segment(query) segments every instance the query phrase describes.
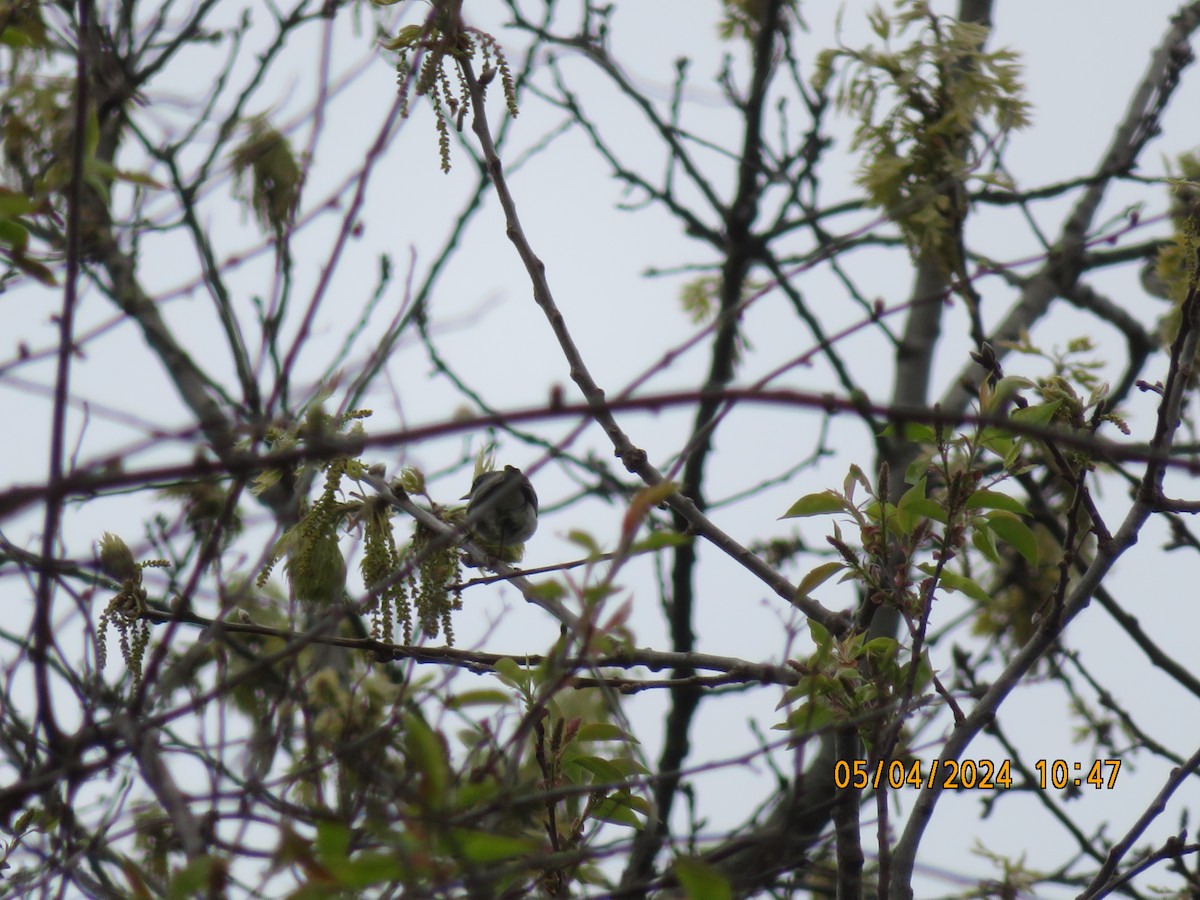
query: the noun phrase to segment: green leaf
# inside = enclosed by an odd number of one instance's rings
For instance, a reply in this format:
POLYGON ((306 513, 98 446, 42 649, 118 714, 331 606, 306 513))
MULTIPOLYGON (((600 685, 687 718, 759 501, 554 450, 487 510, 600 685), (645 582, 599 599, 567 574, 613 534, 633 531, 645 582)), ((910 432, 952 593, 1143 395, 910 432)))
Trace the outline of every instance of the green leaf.
POLYGON ((812 701, 806 703, 799 707, 788 716, 787 723, 790 730, 797 736, 803 736, 820 730, 836 721, 836 716, 833 710, 824 702, 812 701))
POLYGON ((872 10, 868 11, 867 16, 869 24, 873 32, 885 43, 889 41, 891 34, 891 20, 888 14, 884 12, 881 7, 876 7, 872 10))
POLYGON ((581 530, 573 529, 567 532, 567 540, 582 548, 589 556, 598 556, 602 555, 602 549, 599 544, 591 534, 581 530))
POLYGON ((781 518, 781 519, 808 517, 820 515, 825 515, 842 511, 847 508, 847 502, 844 497, 831 490, 826 490, 821 492, 807 495, 795 502, 781 518))
POLYGON ((167 897, 171 900, 183 900, 198 896, 208 896, 211 887, 224 881, 223 871, 226 867, 223 861, 208 855, 202 855, 187 862, 185 866, 173 875, 167 887, 167 897))
POLYGON ((581 598, 585 606, 589 607, 599 604, 604 600, 621 592, 622 588, 618 585, 607 583, 599 583, 590 585, 583 589, 581 598))
POLYGON ((0 217, 7 217, 23 215, 32 212, 36 207, 33 201, 25 195, 7 188, 0 187, 0 217))
POLYGON ((828 630, 821 624, 813 619, 808 619, 808 625, 812 639, 818 647, 827 647, 831 645, 832 639, 828 630))
POLYGON ((41 263, 19 254, 15 254, 10 261, 17 268, 47 287, 57 287, 58 284, 52 271, 41 263))
POLYGON ((349 853, 351 838, 351 833, 348 827, 334 822, 323 821, 318 823, 315 845, 318 856, 323 862, 330 863, 346 859, 349 853))
MULTIPOLYGON (((923 652, 917 662, 916 675, 914 682, 914 690, 919 693, 925 689, 932 679, 933 671, 927 653, 923 652)), ((905 683, 912 669, 912 662, 905 664, 901 669, 897 683, 905 683)))
POLYGON ((593 784, 604 785, 622 785, 625 781, 625 776, 620 769, 601 756, 577 756, 571 761, 586 772, 592 774, 593 784))
POLYGON ((497 661, 494 666, 494 670, 503 682, 523 690, 528 688, 532 674, 527 670, 520 667, 516 661, 511 658, 506 657, 497 661))
MULTIPOLYGON (((990 595, 977 583, 971 579, 943 568, 939 576, 939 583, 948 590, 960 592, 982 603, 990 603, 990 595)), ((927 563, 921 563, 917 567, 928 575, 933 576, 937 571, 934 565, 927 563)))
POLYGON ((866 642, 863 646, 863 650, 872 661, 882 668, 888 665, 896 656, 900 648, 899 642, 892 637, 877 637, 866 642))
POLYGON ((881 503, 877 500, 869 504, 864 510, 867 517, 877 522, 894 519, 897 513, 897 509, 895 505, 887 502, 881 503))
POLYGON ((649 532, 647 536, 635 542, 631 547, 630 552, 634 554, 641 553, 649 553, 667 549, 671 549, 689 544, 694 540, 694 536, 671 531, 662 530, 649 532))
POLYGON ((834 674, 835 679, 845 685, 855 684, 862 681, 863 677, 857 668, 852 666, 839 666, 836 670, 834 674))
POLYGON ((22 31, 12 27, 8 27, 0 31, 0 44, 16 49, 33 46, 34 42, 31 38, 22 31))
POLYGON ((631 776, 647 776, 651 774, 649 769, 639 761, 631 757, 620 756, 610 758, 606 761, 627 778, 631 776))
POLYGON ((919 453, 906 467, 904 475, 905 483, 911 484, 915 483, 918 479, 925 476, 930 467, 930 455, 927 453, 919 453))
POLYGON ((920 517, 905 510, 899 509, 889 504, 886 524, 888 532, 902 538, 908 537, 920 520, 920 517))
POLYGON ((985 412, 991 412, 1005 404, 1021 389, 1033 389, 1037 386, 1029 379, 1019 376, 1005 376, 998 381, 993 389, 988 408, 985 412))
POLYGON ((1023 441, 1012 441, 1008 452, 1004 454, 1002 461, 1005 468, 1011 475, 1018 475, 1033 468, 1032 464, 1021 467, 1018 471, 1017 465, 1023 446, 1023 441))
MULTIPOLYGON (((493 778, 483 776, 483 780, 477 781, 467 781, 460 784, 456 797, 460 809, 470 809, 495 803, 504 788, 493 778)), ((478 742, 478 732, 472 741, 463 741, 470 746, 475 746, 478 742)))
POLYGON ((919 444, 938 444, 936 429, 928 424, 913 422, 905 422, 898 428, 893 424, 889 424, 880 432, 880 436, 886 437, 899 436, 903 441, 919 444))
POLYGON ((686 893, 687 900, 732 900, 733 894, 729 882, 707 863, 693 857, 680 857, 675 860, 673 869, 676 877, 686 893))
POLYGON ((165 185, 159 182, 146 173, 138 171, 130 171, 117 169, 115 172, 115 178, 123 182, 134 184, 155 189, 165 189, 165 185))
POLYGON ((446 708, 456 710, 478 705, 503 705, 511 702, 512 698, 507 692, 496 689, 478 689, 462 692, 450 697, 446 704, 446 708))
POLYGON ((932 520, 944 524, 948 521, 946 512, 940 504, 933 500, 927 498, 923 498, 912 502, 903 509, 905 513, 932 520))
POLYGON ((109 183, 117 177, 118 171, 113 165, 96 157, 92 157, 84 161, 84 181, 94 188, 107 202, 109 198, 109 183))
POLYGON ((870 495, 871 491, 870 483, 861 469, 858 465, 852 464, 849 468, 843 487, 847 502, 852 503, 856 485, 861 485, 870 495))
POLYGON ((16 220, 0 218, 0 242, 13 248, 19 253, 28 246, 28 230, 16 220))
POLYGON ((596 722, 584 724, 580 727, 577 734, 577 739, 583 741, 624 741, 636 743, 634 739, 620 728, 612 723, 596 722))
POLYGON ((488 863, 517 858, 535 852, 538 848, 537 842, 530 839, 504 835, 489 831, 480 831, 465 829, 457 829, 452 832, 449 845, 452 851, 467 861, 474 863, 488 863))
POLYGON ((788 706, 797 701, 807 696, 811 693, 812 681, 811 677, 806 677, 802 678, 803 686, 799 685, 788 686, 784 691, 776 705, 775 710, 788 706))
MULTIPOLYGON (((394 38, 381 41, 382 49, 390 51, 404 50, 413 47, 419 39, 422 33, 422 26, 414 25, 408 25, 394 38)), ((379 0, 371 1, 378 4, 379 0)), ((397 2, 397 0, 390 0, 390 2, 397 2)))
POLYGON ((621 771, 609 761, 603 758, 596 756, 581 755, 571 760, 574 764, 593 775, 595 783, 610 784, 619 784, 625 781, 621 771))
POLYGON ((359 890, 388 882, 395 882, 405 878, 408 873, 400 858, 393 852, 385 851, 375 851, 360 854, 337 865, 336 874, 340 887, 359 890))
POLYGON ((1012 546, 1032 565, 1038 565, 1039 554, 1036 538, 1033 533, 1025 523, 1015 516, 1011 516, 1005 511, 996 511, 988 515, 985 525, 999 537, 1012 546))
POLYGON ((985 527, 980 526, 987 524, 982 520, 976 520, 978 524, 972 529, 972 542, 976 549, 990 562, 997 565, 1000 561, 1000 557, 997 549, 992 531, 985 527))
POLYGON ((449 780, 449 763, 446 750, 438 736, 419 715, 409 714, 405 716, 404 735, 405 755, 411 770, 420 774, 420 791, 423 801, 430 807, 436 809, 444 807, 448 798, 449 780))
POLYGON ((835 574, 845 568, 845 563, 837 561, 831 561, 817 566, 806 575, 797 586, 796 593, 798 597, 808 597, 812 591, 835 574))
POLYGON ((1019 516, 1029 516, 1029 512, 1022 502, 1015 498, 1003 493, 986 489, 977 491, 968 498, 966 505, 967 509, 991 509, 1004 510, 1019 516))
POLYGON ((596 805, 592 812, 593 817, 602 821, 623 825, 635 828, 641 827, 642 823, 634 812, 634 807, 637 799, 624 792, 620 792, 610 795, 596 805))
POLYGON ((918 501, 926 499, 926 479, 922 476, 910 487, 906 490, 899 500, 897 506, 901 509, 905 509, 910 505, 918 501))
POLYGON ((84 148, 86 165, 88 160, 96 161, 94 159, 100 136, 98 114, 95 109, 89 109, 85 124, 84 148))
POLYGON ((1063 403, 1062 399, 1030 406, 1023 409, 1016 409, 1010 417, 1015 421, 1027 426, 1038 427, 1044 427, 1048 426, 1063 403))
POLYGON ((535 597, 546 600, 562 600, 567 594, 567 590, 563 584, 557 581, 551 580, 535 583, 531 588, 531 594, 535 597))
POLYGON ((1006 461, 1005 466, 1009 466, 1008 457, 1021 445, 1015 440, 1010 432, 994 427, 987 427, 981 431, 978 443, 981 448, 989 450, 997 456, 1006 461))

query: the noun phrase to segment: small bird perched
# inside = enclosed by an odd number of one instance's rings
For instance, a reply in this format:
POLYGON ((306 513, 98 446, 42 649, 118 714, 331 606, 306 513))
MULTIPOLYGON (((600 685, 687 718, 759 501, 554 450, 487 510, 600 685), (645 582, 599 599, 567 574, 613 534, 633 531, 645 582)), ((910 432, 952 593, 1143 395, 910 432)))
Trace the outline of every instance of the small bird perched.
POLYGON ((507 464, 503 471, 482 472, 475 478, 470 491, 462 499, 469 499, 467 510, 468 517, 480 514, 473 527, 473 534, 488 550, 497 550, 499 558, 508 559, 506 549, 524 543, 535 533, 538 522, 538 498, 530 480, 516 467, 507 464))

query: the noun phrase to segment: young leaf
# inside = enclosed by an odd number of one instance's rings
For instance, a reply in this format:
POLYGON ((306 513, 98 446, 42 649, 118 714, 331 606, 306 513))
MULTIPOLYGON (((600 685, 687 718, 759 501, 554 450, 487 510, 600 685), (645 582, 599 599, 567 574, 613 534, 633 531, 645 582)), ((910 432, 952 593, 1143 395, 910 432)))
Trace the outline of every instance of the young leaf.
POLYGON ((641 523, 653 508, 659 505, 678 490, 678 485, 668 480, 659 484, 643 488, 636 493, 626 512, 622 524, 622 535, 631 540, 641 523))
POLYGON ((926 479, 922 476, 903 494, 897 504, 900 509, 905 509, 911 504, 920 500, 924 500, 926 495, 926 479))
POLYGON ((813 619, 808 619, 808 625, 812 639, 818 647, 825 647, 831 645, 832 639, 828 630, 818 622, 813 619))
POLYGON ((805 703, 788 716, 787 724, 796 736, 803 736, 817 731, 833 723, 836 719, 835 713, 826 703, 819 701, 813 701, 805 703))
POLYGON ((926 423, 905 422, 898 427, 894 424, 889 424, 880 432, 880 436, 889 437, 899 435, 904 441, 919 444, 938 444, 936 429, 926 423))
POLYGON ((1039 556, 1036 538, 1031 530, 1020 519, 1010 515, 1005 511, 998 510, 989 514, 986 521, 986 526, 999 537, 1011 545, 1032 565, 1037 565, 1039 556))
POLYGON ((686 893, 687 900, 731 900, 733 894, 729 882, 707 863, 695 858, 681 857, 675 860, 674 871, 676 877, 686 893))
POLYGON ((531 681, 531 673, 520 667, 516 661, 509 657, 505 657, 498 660, 494 666, 494 670, 503 682, 521 689, 527 689, 531 681))
POLYGON ((839 561, 832 561, 819 565, 809 572, 801 581, 797 587, 796 594, 800 597, 808 597, 813 590, 844 568, 845 564, 839 561))
POLYGON ((984 489, 974 492, 967 501, 966 505, 967 509, 991 509, 1004 510, 1019 516, 1029 516, 1029 512, 1023 504, 1015 498, 1003 493, 984 489))
POLYGON ((1054 400, 1054 401, 1038 404, 1014 411, 1011 418, 1019 423, 1036 427, 1045 427, 1049 425, 1062 405, 1063 400, 1054 400))
POLYGON ((640 829, 642 823, 635 814, 633 808, 637 803, 637 799, 625 792, 621 792, 604 798, 595 808, 592 813, 593 817, 599 820, 640 829))
POLYGON ((596 756, 581 756, 574 757, 572 761, 576 765, 592 774, 594 778, 594 783, 607 784, 616 784, 623 783, 625 779, 619 769, 607 760, 596 756))
POLYGON ((489 863, 522 857, 537 850, 537 843, 531 839, 499 834, 491 831, 477 831, 465 829, 455 829, 450 845, 466 860, 472 863, 489 863))
POLYGON ((18 252, 23 251, 28 244, 28 230, 16 220, 0 218, 0 242, 13 248, 18 252))
POLYGON ((975 520, 975 526, 972 530, 972 543, 987 560, 994 564, 999 564, 1000 558, 995 542, 993 532, 986 527, 986 523, 980 520, 975 520))
POLYGON ((861 484, 868 494, 871 494, 871 485, 859 466, 852 464, 844 481, 844 490, 847 501, 852 503, 855 487, 856 485, 861 484))
POLYGON ((797 518, 824 515, 841 511, 847 508, 847 502, 844 497, 831 490, 826 490, 818 493, 809 494, 796 501, 781 518, 797 518))
POLYGON ((512 697, 506 692, 500 690, 487 688, 466 691, 452 696, 447 700, 446 708, 455 710, 480 705, 504 705, 512 702, 512 697))
MULTIPOLYGON (((985 604, 990 602, 990 595, 977 583, 973 580, 943 568, 939 576, 939 581, 942 586, 949 590, 963 593, 976 600, 985 604)), ((920 563, 917 568, 931 576, 935 574, 937 567, 928 563, 920 563)))
POLYGON ((582 725, 578 732, 578 740, 585 741, 624 741, 636 743, 632 737, 617 726, 611 723, 595 722, 582 725))

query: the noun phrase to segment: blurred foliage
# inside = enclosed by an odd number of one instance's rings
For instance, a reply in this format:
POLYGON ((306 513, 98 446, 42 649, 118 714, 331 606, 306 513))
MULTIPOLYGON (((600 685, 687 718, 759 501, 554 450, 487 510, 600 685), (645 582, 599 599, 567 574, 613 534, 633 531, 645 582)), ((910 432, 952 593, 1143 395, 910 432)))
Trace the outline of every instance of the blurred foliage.
POLYGON ((973 130, 990 123, 996 132, 994 140, 1029 124, 1029 105, 1023 98, 1017 54, 1007 49, 984 51, 987 27, 935 14, 925 0, 898 0, 894 15, 875 7, 868 20, 882 47, 851 48, 843 46, 819 54, 813 84, 822 93, 837 79, 836 105, 858 118, 852 148, 864 152, 858 179, 872 203, 885 211, 898 225, 913 254, 933 257, 949 272, 958 272, 960 227, 966 214, 966 182, 1003 183, 997 176, 978 172, 980 161, 968 152, 973 130))
POLYGON ((1157 325, 1157 333, 1164 346, 1170 347, 1179 333, 1182 306, 1191 288, 1200 278, 1197 256, 1200 251, 1200 154, 1191 152, 1180 155, 1176 161, 1178 172, 1170 181, 1170 196, 1169 215, 1173 230, 1171 237, 1159 250, 1154 265, 1153 274, 1164 296, 1172 305, 1170 310, 1162 316, 1157 325))
POLYGON ((150 638, 149 622, 145 616, 148 606, 148 594, 142 583, 142 573, 145 568, 168 566, 167 561, 158 559, 136 562, 127 544, 120 537, 106 531, 97 545, 97 562, 101 571, 120 585, 118 593, 111 598, 98 622, 98 668, 103 671, 107 660, 107 634, 111 628, 118 633, 120 650, 128 672, 132 677, 132 690, 135 695, 141 690, 144 654, 150 638))
POLYGON ((231 164, 237 183, 241 189, 248 183, 250 187, 249 204, 261 226, 269 230, 281 244, 294 221, 299 206, 302 181, 301 166, 287 138, 260 116, 248 120, 246 138, 232 151, 231 164))
MULTIPOLYGON (((722 16, 718 23, 717 30, 718 35, 722 40, 741 39, 754 44, 761 31, 761 25, 766 6, 767 0, 722 0, 722 16)), ((782 0, 779 20, 782 30, 787 31, 787 17, 781 13, 785 10, 798 15, 799 7, 798 0, 782 0)))
MULTIPOLYGON (((493 35, 464 23, 461 16, 462 0, 434 0, 433 9, 423 24, 405 26, 395 38, 383 42, 384 49, 398 52, 397 78, 403 113, 409 115, 409 94, 428 98, 434 113, 443 172, 450 172, 450 120, 460 133, 473 104, 470 87, 466 74, 466 66, 478 56, 481 64, 478 83, 483 89, 499 74, 507 110, 515 118, 518 114, 515 87, 510 68, 502 47, 493 35)), ((400 0, 371 0, 376 6, 390 6, 400 0)))

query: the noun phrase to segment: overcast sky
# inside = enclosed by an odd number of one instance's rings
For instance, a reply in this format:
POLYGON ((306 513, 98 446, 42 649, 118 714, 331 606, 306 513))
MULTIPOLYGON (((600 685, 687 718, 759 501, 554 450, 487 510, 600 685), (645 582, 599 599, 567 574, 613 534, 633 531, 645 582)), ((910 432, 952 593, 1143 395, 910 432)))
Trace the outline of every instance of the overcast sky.
MULTIPOLYGON (((661 214, 616 211, 623 189, 574 131, 513 174, 512 185, 526 228, 591 372, 610 395, 617 394, 695 330, 679 310, 681 276, 645 278, 646 269, 713 263, 710 253, 661 214)), ((1008 45, 1021 54, 1035 124, 1013 139, 1007 158, 1018 185, 1027 188, 1081 175, 1098 162, 1177 5, 1159 0, 1056 0, 998 3, 992 46, 1008 45)), ((434 294, 431 314, 441 353, 492 406, 510 410, 543 404, 554 384, 579 398, 490 197, 434 294)), ((339 303, 326 306, 293 380, 300 385, 317 377, 340 348, 348 319, 371 294, 381 252, 391 253, 399 274, 377 324, 392 317, 412 255, 419 278, 428 269, 473 181, 472 162, 457 145, 451 174, 440 173, 431 116, 417 103, 370 183, 362 233, 336 276, 339 303)), ((112 325, 73 365, 72 394, 93 406, 72 411, 70 439, 82 465, 119 452, 129 468, 192 458, 191 442, 147 441, 148 428, 185 429, 190 420, 135 331, 93 290, 82 298, 78 331, 112 325)), ((679 55, 693 59, 684 123, 727 147, 737 140, 712 80, 728 47, 715 40, 711 2, 620 3, 613 19, 613 49, 635 84, 665 105, 679 55)), ((374 56, 363 74, 330 104, 301 213, 315 216, 296 238, 298 297, 307 298, 341 214, 318 206, 374 137, 395 96, 394 62, 345 16, 335 35, 334 71, 351 71, 374 56)), ((995 851, 1023 855, 1029 867, 1058 864, 1072 840, 1047 820, 1035 795, 1004 801, 997 816, 979 824, 980 797, 943 797, 921 853, 928 896, 958 889, 934 872, 991 873, 986 861, 968 855, 977 838, 995 851), (1035 837, 1014 813, 1019 807, 1043 825, 1035 837)), ((701 552, 698 650, 759 661, 778 661, 784 652, 779 604, 753 578, 716 553, 701 552)), ((1177 749, 1198 737, 1196 700, 1157 680, 1152 703, 1142 690, 1150 671, 1103 613, 1091 611, 1070 627, 1069 638, 1149 733, 1177 749)), ((1161 530, 1152 526, 1109 583, 1118 596, 1139 597, 1137 617, 1168 654, 1192 660, 1200 611, 1194 601, 1196 558, 1160 554, 1161 530)), ((737 411, 719 433, 709 499, 719 502, 792 465, 813 448, 818 414, 751 409, 737 411)), ((817 546, 829 522, 774 522, 797 496, 842 482, 848 463, 871 467, 871 447, 859 423, 835 423, 836 456, 796 480, 714 511, 714 520, 740 540, 801 532, 817 546)), ((205 292, 195 287, 196 254, 175 238, 148 238, 141 252, 147 282, 156 293, 177 294, 164 309, 199 359, 226 378, 230 371, 205 292)), ((53 359, 0 374, 0 409, 8 426, 0 457, 5 483, 44 480, 53 359)), ((388 363, 388 382, 370 398, 372 431, 442 421, 466 403, 416 343, 404 343, 388 363)), ((558 629, 512 591, 496 588, 470 596, 456 627, 459 644, 516 653, 542 651, 558 629)), ((575 488, 563 471, 547 465, 535 479, 546 515, 524 561, 534 566, 580 555, 564 535, 584 526, 606 547, 615 544, 622 508, 593 500, 562 515, 554 507, 575 488)), ((1080 760, 1058 686, 1024 686, 1002 711, 1001 724, 1028 758, 1080 760)), ((777 691, 757 690, 707 704, 694 726, 696 763, 733 756, 756 745, 747 720, 767 728, 779 719, 777 691)), ((622 153, 659 172, 661 152, 622 99, 581 60, 566 60, 563 69, 622 153)), ((769 296, 747 313, 747 338, 753 349, 741 384, 813 345, 792 314, 769 296)), ((714 831, 747 815, 770 790, 772 776, 760 764, 699 776, 697 795, 714 831)), ((36 352, 53 345, 57 294, 21 288, 1 298, 0 358, 10 360, 21 341, 36 352)), ((145 494, 70 507, 63 529, 66 551, 84 558, 101 530, 119 531, 136 541, 147 513, 145 494)), ((1121 830, 1161 787, 1160 767, 1124 771, 1115 790, 1088 793, 1071 808, 1079 820, 1112 818, 1121 830)), ((251 109, 285 123, 304 109, 318 47, 300 40, 286 48, 293 61, 271 79, 251 109)), ((1188 70, 1141 174, 1163 175, 1164 160, 1200 142, 1193 120, 1200 105, 1196 70, 1188 70)), ((803 4, 810 33, 799 41, 809 60, 831 41, 838 12, 847 46, 867 41, 864 3, 803 4)), ((686 411, 622 416, 622 424, 657 465, 669 466, 693 415, 686 411)), ((202 204, 207 227, 224 256, 262 244, 256 225, 229 200, 230 184, 202 204)), ((634 561, 621 576, 638 609, 633 626, 641 646, 667 646, 649 561, 634 561)), ((998 212, 972 223, 970 237, 1006 261, 1040 252, 1024 226, 998 212)), ((890 305, 903 302, 910 288, 911 271, 894 252, 857 268, 861 286, 890 305)), ((829 272, 817 270, 797 280, 832 331, 858 316, 829 272)), ((528 96, 505 153, 510 164, 562 121, 562 115, 528 96)), ((178 109, 162 98, 161 126, 177 128, 219 54, 198 53, 190 79, 180 72, 178 109)), ((272 254, 265 251, 240 267, 233 278, 242 311, 271 289, 272 254)), ((830 120, 844 167, 827 173, 826 203, 857 196, 844 116, 830 120)), ((654 759, 665 696, 648 692, 627 702, 637 733, 654 759)), ((1162 312, 1138 290, 1132 268, 1096 282, 1146 323, 1162 312)), ((650 382, 644 392, 694 387, 707 367, 706 352, 691 351, 650 382)), ((404 448, 404 461, 435 472, 462 455, 464 440, 458 437, 404 448)), ((1157 843, 1178 828, 1178 809, 1197 807, 1200 791, 1189 785, 1145 838, 1157 843)), ((776 386, 815 391, 836 387, 819 365, 787 374, 776 386)), ((1063 314, 1038 331, 1039 341, 1060 344, 1087 326, 1079 315, 1063 314)), ((8 538, 30 548, 40 525, 40 510, 4 523, 8 538)), ((536 449, 505 438, 498 461, 528 467, 542 460, 536 449)), ((865 334, 845 344, 851 363, 888 351, 876 334, 865 334)), ((998 282, 983 282, 986 320, 995 323, 1011 293, 998 282)), ((890 357, 862 379, 880 403, 890 394, 890 357)), ((518 60, 524 39, 495 20, 482 20, 518 60)), ((612 456, 602 433, 592 427, 573 449, 612 456)), ((448 502, 466 491, 468 476, 434 484, 436 498, 448 502)), ((1052 235, 1066 207, 1050 202, 1038 208, 1039 224, 1052 235)), ((962 363, 960 343, 948 349, 935 396, 962 363)), ((835 607, 854 602, 851 587, 830 585, 819 599, 835 607)), ((538 434, 557 442, 576 425, 566 420, 538 426, 538 434)), ((1114 190, 1099 221, 1119 214, 1134 194, 1114 190)), ((1121 488, 1111 484, 1102 501, 1116 515, 1128 502, 1121 488)), ((938 610, 943 622, 968 608, 960 597, 947 596, 938 610)), ((1003 758, 997 745, 982 739, 971 747, 971 758, 1003 758)), ((1150 405, 1131 397, 1134 427, 1149 421, 1150 405)), ((1166 211, 1164 189, 1144 213, 1147 220, 1166 211)), ((964 341, 960 313, 953 313, 945 333, 964 341)), ((493 13, 499 4, 467 4, 468 15, 493 13)), ((26 586, 7 580, 10 600, 28 595, 26 586)), ((307 123, 291 134, 301 149, 310 137, 307 123)), ((870 219, 860 215, 833 229, 848 231, 870 219)), ((1133 236, 1138 241, 1167 230, 1162 223, 1133 236)), ((900 814, 906 815, 914 795, 900 794, 900 814)), ((493 122, 501 110, 498 92, 491 96, 493 122)))

